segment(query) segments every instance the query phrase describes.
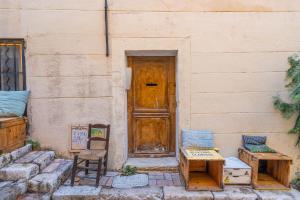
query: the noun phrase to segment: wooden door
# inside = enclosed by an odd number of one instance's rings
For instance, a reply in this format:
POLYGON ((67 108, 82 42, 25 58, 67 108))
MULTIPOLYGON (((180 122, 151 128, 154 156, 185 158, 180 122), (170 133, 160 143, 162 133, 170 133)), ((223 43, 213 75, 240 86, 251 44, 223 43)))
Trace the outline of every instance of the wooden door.
POLYGON ((128 66, 132 68, 132 81, 131 88, 128 92, 128 136, 129 156, 134 157, 141 156, 148 157, 171 156, 175 155, 175 129, 176 107, 176 98, 175 93, 176 89, 175 76, 175 57, 128 57, 128 66))

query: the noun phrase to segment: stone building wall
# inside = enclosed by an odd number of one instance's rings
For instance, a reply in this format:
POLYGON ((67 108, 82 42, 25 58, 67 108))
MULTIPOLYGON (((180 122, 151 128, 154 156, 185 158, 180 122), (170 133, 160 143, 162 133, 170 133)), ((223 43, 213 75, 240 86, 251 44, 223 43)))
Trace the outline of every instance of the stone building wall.
POLYGON ((27 44, 26 57, 28 87, 31 91, 29 114, 31 123, 30 134, 44 145, 51 147, 66 155, 68 151, 68 132, 70 124, 95 122, 112 123, 113 127, 110 155, 110 168, 120 168, 127 155, 126 110, 126 93, 124 83, 124 70, 126 66, 125 50, 178 50, 178 61, 177 65, 179 105, 178 120, 178 128, 211 129, 215 134, 215 142, 224 156, 237 155, 237 149, 241 144, 241 135, 247 133, 268 136, 269 145, 295 158, 293 172, 300 171, 299 148, 294 147, 296 136, 286 134, 294 121, 284 120, 272 106, 272 96, 278 93, 285 96, 284 80, 287 67, 287 57, 300 50, 300 2, 293 0, 280 1, 276 0, 186 0, 182 1, 166 0, 109 0, 109 18, 111 57, 105 57, 105 49, 103 0, 0 0, 0 37, 5 38, 10 37, 25 38, 27 44))

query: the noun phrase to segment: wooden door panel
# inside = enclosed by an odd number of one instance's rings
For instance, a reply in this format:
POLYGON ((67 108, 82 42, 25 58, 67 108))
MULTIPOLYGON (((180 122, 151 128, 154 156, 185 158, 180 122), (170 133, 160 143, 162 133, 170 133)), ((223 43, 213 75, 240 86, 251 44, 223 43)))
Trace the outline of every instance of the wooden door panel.
POLYGON ((135 156, 142 155, 144 156, 175 155, 175 140, 176 130, 175 126, 176 112, 176 95, 175 72, 175 57, 128 57, 128 64, 132 69, 132 82, 130 90, 128 92, 128 144, 129 156, 135 156))
POLYGON ((169 149, 169 141, 168 143, 169 135, 169 120, 171 120, 167 117, 163 117, 159 116, 160 117, 135 117, 134 121, 134 134, 136 137, 135 144, 135 153, 167 153, 169 149))
POLYGON ((167 94, 168 90, 168 68, 166 68, 165 63, 155 61, 148 61, 146 65, 143 60, 139 61, 133 66, 134 76, 135 77, 134 82, 134 112, 157 112, 168 111, 168 98, 167 94))

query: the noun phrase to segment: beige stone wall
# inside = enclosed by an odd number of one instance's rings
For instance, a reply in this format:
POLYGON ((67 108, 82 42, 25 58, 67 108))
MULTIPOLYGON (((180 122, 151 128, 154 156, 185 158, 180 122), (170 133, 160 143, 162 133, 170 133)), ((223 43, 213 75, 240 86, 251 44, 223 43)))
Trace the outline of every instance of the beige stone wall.
POLYGON ((166 0, 109 0, 110 11, 109 17, 111 57, 105 58, 103 7, 103 0, 0 0, 0 37, 21 37, 27 40, 26 54, 28 87, 32 92, 29 110, 31 121, 31 134, 43 144, 67 154, 68 126, 73 123, 103 122, 112 123, 113 127, 110 157, 110 168, 119 168, 126 157, 126 94, 124 83, 124 70, 126 66, 125 50, 178 50, 177 72, 178 76, 178 97, 179 103, 178 128, 211 129, 215 134, 216 146, 220 147, 223 156, 236 155, 241 142, 241 135, 246 133, 267 135, 270 146, 289 155, 294 158, 293 172, 300 171, 299 149, 294 147, 295 137, 286 133, 294 122, 284 120, 272 106, 272 96, 279 93, 285 96, 284 78, 287 67, 287 57, 300 50, 300 2, 293 0, 280 1, 276 0, 187 0, 182 1, 166 0))

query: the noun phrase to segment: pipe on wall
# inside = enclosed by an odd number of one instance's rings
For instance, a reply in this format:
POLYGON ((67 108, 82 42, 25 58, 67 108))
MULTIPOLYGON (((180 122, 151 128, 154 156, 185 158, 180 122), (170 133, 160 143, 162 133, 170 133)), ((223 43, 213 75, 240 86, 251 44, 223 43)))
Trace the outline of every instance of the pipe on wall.
POLYGON ((105 0, 105 32, 106 48, 106 57, 109 57, 109 45, 108 30, 108 5, 107 0, 105 0))

